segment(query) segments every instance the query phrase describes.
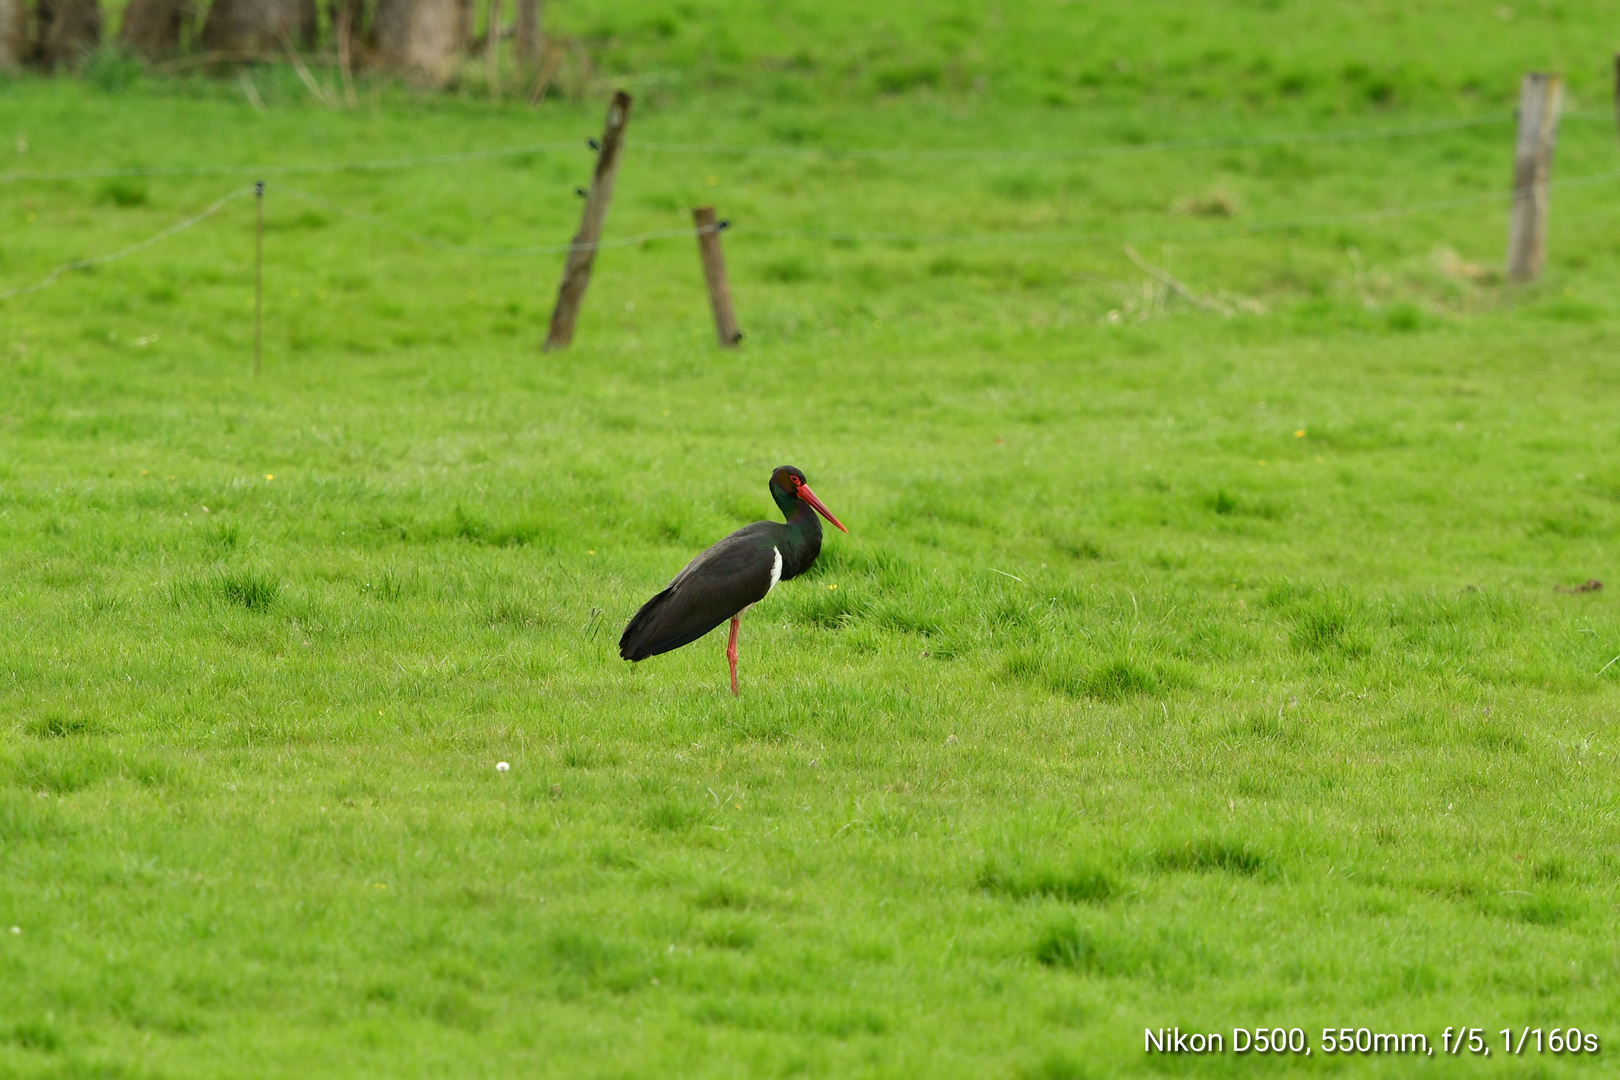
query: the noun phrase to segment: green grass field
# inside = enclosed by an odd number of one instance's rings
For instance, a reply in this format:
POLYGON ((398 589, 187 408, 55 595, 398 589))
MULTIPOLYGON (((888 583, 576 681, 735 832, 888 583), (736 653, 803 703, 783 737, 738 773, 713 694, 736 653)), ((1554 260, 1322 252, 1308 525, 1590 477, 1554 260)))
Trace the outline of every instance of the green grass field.
MULTIPOLYGON (((1531 287, 1501 284, 1518 74, 1560 68, 1571 84, 1554 177, 1599 177, 1620 167, 1610 100, 1613 20, 1598 3, 1005 5, 639 5, 561 1, 546 18, 594 49, 601 80, 538 109, 491 104, 472 81, 438 96, 365 83, 359 111, 322 110, 287 72, 255 71, 261 114, 233 78, 144 76, 105 56, 82 78, 0 83, 0 172, 354 161, 563 141, 580 148, 406 169, 269 177, 264 371, 252 378, 252 198, 153 248, 0 304, 0 1076, 1087 1077, 1277 1073, 1539 1077, 1604 1075, 1620 1048, 1618 653, 1620 178, 1555 190, 1547 273, 1531 287), (791 461, 851 530, 744 620, 740 701, 728 693, 722 635, 633 667, 615 655, 628 616, 704 545, 771 510, 766 477, 791 461), (703 201, 736 223, 725 241, 745 344, 718 350, 689 236, 602 251, 572 351, 540 353, 562 259, 444 252, 331 208, 335 205, 448 244, 565 244, 614 80, 639 95, 608 236, 683 229, 703 201), (1304 1028, 1312 1057, 1145 1055, 1143 1029, 1304 1028), (1326 1026, 1426 1034, 1437 1056, 1322 1054, 1326 1026), (1478 120, 1408 137, 1149 150, 1158 141, 1369 131, 1478 120), (1502 1027, 1594 1032, 1599 1054, 1504 1054, 1502 1027), (831 150, 1049 151, 1136 145, 1120 156, 851 157, 831 150), (1493 1055, 1439 1057, 1443 1029, 1483 1027, 1493 1055), (1145 281, 1126 244, 1230 318, 1145 281), (675 151, 654 146, 797 147, 800 156, 675 151)), ((0 182, 0 292, 151 235, 254 179, 253 173, 0 182)))

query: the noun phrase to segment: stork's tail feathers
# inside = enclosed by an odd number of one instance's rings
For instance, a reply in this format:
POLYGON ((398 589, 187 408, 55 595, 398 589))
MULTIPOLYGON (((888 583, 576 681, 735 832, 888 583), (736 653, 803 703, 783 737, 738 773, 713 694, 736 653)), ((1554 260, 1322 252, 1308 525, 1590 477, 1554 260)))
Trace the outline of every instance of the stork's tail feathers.
POLYGON ((619 645, 621 658, 632 662, 639 661, 666 651, 673 646, 658 647, 659 627, 659 610, 673 590, 667 588, 647 601, 631 620, 621 637, 619 645))

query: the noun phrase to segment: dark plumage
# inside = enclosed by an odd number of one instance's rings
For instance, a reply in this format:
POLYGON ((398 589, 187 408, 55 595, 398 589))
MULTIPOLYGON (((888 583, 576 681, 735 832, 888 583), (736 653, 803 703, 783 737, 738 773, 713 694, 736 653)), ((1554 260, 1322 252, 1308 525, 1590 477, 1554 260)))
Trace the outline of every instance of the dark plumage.
POLYGON ((741 612, 767 595, 778 581, 791 579, 807 571, 818 557, 823 539, 818 512, 839 529, 848 532, 809 489, 802 471, 787 465, 773 471, 769 488, 787 523, 762 521, 746 526, 702 552, 675 577, 668 587, 645 603, 628 624, 619 644, 622 658, 635 662, 687 645, 731 619, 732 629, 727 651, 733 690, 736 694, 736 642, 741 612))

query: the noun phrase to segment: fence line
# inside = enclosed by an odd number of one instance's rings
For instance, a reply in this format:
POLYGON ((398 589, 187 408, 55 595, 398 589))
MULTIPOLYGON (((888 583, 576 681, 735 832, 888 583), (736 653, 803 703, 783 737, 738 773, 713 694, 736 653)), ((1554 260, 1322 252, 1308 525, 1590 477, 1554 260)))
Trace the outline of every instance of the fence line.
MULTIPOLYGON (((1520 192, 1511 189, 1489 193, 1332 214, 1270 220, 1168 233, 1131 232, 1077 234, 1047 233, 919 233, 756 227, 734 223, 722 223, 715 228, 755 237, 888 243, 1071 246, 1109 242, 1131 242, 1166 239, 1191 241, 1404 216, 1509 201, 1520 192)), ((308 200, 333 211, 437 249, 473 255, 520 256, 559 254, 575 250, 575 244, 501 248, 454 244, 405 229, 379 217, 345 207, 309 193, 280 186, 274 190, 308 200)), ((578 248, 599 250, 632 246, 653 239, 696 237, 704 229, 682 228, 641 233, 578 248)), ((1548 186, 1555 189, 1572 189, 1620 180, 1620 169, 1554 181, 1548 186)))
MULTIPOLYGON (((589 248, 597 250, 627 247, 652 239, 691 237, 729 227, 725 222, 711 228, 684 228, 643 233, 588 245, 567 244, 509 248, 485 247, 454 244, 401 228, 381 218, 340 206, 311 193, 289 188, 277 187, 274 192, 299 197, 331 210, 387 230, 412 241, 443 250, 459 253, 492 256, 527 256, 562 253, 589 248)), ((19 296, 38 292, 52 284, 64 273, 112 262, 137 253, 202 222, 233 201, 256 192, 256 185, 241 188, 226 194, 201 211, 142 240, 107 254, 69 262, 57 266, 42 280, 32 285, 0 292, 0 302, 19 296)))
MULTIPOLYGON (((1054 149, 851 149, 828 147, 704 145, 627 140, 626 148, 650 152, 721 156, 812 157, 860 160, 955 160, 1051 160, 1132 155, 1183 150, 1238 148, 1249 146, 1330 144, 1401 138, 1511 122, 1514 114, 1506 113, 1426 122, 1402 127, 1322 132, 1300 132, 1175 140, 1054 149)), ((581 149, 584 139, 385 159, 288 165, 179 165, 9 173, 0 174, 0 184, 55 180, 234 175, 277 176, 396 170, 581 149)))
MULTIPOLYGON (((686 228, 652 231, 586 245, 565 244, 507 248, 459 245, 407 230, 373 215, 347 208, 316 195, 296 189, 277 187, 274 193, 290 195, 435 249, 463 254, 499 257, 521 257, 560 254, 588 247, 595 250, 622 248, 657 239, 696 237, 704 232, 728 229, 748 236, 821 240, 932 244, 1081 245, 1109 242, 1140 242, 1152 240, 1187 242, 1249 234, 1382 219, 1506 201, 1520 193, 1514 190, 1380 208, 1167 233, 1053 234, 971 234, 832 231, 785 228, 752 228, 721 222, 711 228, 686 228)), ((255 192, 250 185, 227 193, 199 212, 143 240, 107 254, 60 264, 39 282, 0 293, 0 302, 43 290, 67 272, 108 263, 133 255, 204 221, 235 200, 255 192)), ((1620 181, 1620 169, 1550 182, 1547 187, 1564 190, 1620 181)))
POLYGON ((566 253, 578 250, 602 250, 632 246, 648 240, 683 237, 692 238, 700 233, 718 230, 687 228, 653 231, 591 244, 563 244, 511 247, 460 245, 411 231, 379 217, 344 207, 316 195, 296 189, 277 186, 273 192, 294 196, 351 218, 371 224, 416 243, 446 251, 467 254, 500 257, 518 257, 566 253))
POLYGON ((269 176, 333 173, 352 171, 383 171, 578 149, 584 144, 579 141, 533 144, 380 160, 296 165, 207 165, 139 167, 0 174, 0 183, 78 179, 236 175, 269 176))
POLYGON ((111 253, 61 264, 52 270, 44 279, 33 285, 0 292, 0 302, 19 296, 38 292, 52 284, 64 273, 72 270, 83 269, 115 261, 137 253, 161 241, 186 230, 210 217, 232 201, 255 192, 255 187, 249 186, 228 193, 198 213, 173 225, 146 239, 111 253))
MULTIPOLYGON (((1030 234, 985 233, 981 234, 940 234, 763 228, 734 225, 733 230, 739 234, 834 241, 860 241, 902 243, 956 243, 992 245, 1078 245, 1108 242, 1134 242, 1152 240, 1189 241, 1381 219, 1508 201, 1522 193, 1519 188, 1505 191, 1395 206, 1288 219, 1233 224, 1229 226, 1156 233, 1030 234)), ((1620 169, 1548 183, 1547 188, 1572 189, 1620 180, 1620 169)))
POLYGON ((821 157, 845 159, 914 159, 931 160, 968 159, 979 160, 1062 159, 1133 155, 1185 149, 1212 149, 1275 145, 1296 145, 1367 141, 1414 136, 1512 122, 1512 113, 1429 122, 1408 127, 1312 133, 1306 132, 1248 136, 1222 136, 1049 150, 976 150, 852 149, 782 146, 736 146, 633 141, 631 148, 664 153, 709 154, 720 156, 768 156, 821 157))

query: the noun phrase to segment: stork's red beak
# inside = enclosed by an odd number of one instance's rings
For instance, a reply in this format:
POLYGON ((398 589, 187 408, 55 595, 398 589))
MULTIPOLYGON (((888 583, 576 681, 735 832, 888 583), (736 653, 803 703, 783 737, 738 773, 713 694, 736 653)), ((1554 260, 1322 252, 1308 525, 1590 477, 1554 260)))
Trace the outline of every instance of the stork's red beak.
POLYGON ((808 504, 818 513, 835 527, 847 534, 849 530, 830 512, 813 492, 807 484, 800 483, 797 490, 798 497, 808 504))

